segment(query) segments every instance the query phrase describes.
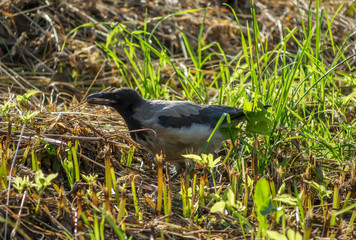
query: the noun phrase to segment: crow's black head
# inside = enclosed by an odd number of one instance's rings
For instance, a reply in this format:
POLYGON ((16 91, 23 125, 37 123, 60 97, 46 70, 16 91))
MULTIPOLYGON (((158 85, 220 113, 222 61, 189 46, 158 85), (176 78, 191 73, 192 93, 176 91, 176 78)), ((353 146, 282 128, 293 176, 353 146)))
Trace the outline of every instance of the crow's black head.
POLYGON ((128 88, 121 88, 110 92, 96 93, 92 94, 87 97, 87 102, 89 103, 110 106, 117 110, 124 118, 133 113, 136 107, 140 105, 144 100, 137 92, 132 89, 128 88))

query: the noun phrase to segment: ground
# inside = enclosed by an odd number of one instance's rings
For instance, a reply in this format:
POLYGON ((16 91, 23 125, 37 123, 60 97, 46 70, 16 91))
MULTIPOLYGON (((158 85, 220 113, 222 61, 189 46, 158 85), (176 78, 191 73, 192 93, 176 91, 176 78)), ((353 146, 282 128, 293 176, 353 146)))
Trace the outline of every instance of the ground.
POLYGON ((228 239, 265 238, 272 239, 327 238, 354 239, 356 175, 356 140, 355 1, 311 1, 256 1, 252 4, 248 1, 77 1, 5 0, 0 3, 0 201, 0 236, 5 239, 131 238, 138 239, 228 239), (107 107, 87 105, 84 98, 90 93, 124 86, 131 87, 148 99, 188 100, 206 104, 218 104, 242 107, 246 110, 258 102, 271 105, 263 118, 254 112, 257 124, 250 128, 251 120, 241 124, 234 139, 226 141, 219 152, 220 161, 193 165, 183 173, 173 176, 168 166, 148 154, 147 150, 130 139, 127 129, 119 114, 107 107))

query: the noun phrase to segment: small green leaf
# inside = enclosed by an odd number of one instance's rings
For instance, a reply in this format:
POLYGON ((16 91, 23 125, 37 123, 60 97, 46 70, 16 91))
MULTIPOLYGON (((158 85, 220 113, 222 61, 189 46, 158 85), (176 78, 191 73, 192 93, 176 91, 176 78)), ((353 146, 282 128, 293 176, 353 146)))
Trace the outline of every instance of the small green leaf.
POLYGON ((283 194, 278 196, 277 196, 272 200, 274 201, 278 201, 282 202, 291 206, 296 206, 297 204, 297 199, 289 194, 283 194))
POLYGON ((290 228, 287 230, 287 234, 288 240, 302 240, 303 238, 301 234, 301 233, 295 231, 290 228))
POLYGON ((202 157, 198 155, 192 154, 185 154, 187 155, 182 155, 184 158, 191 159, 195 161, 200 162, 202 159, 202 157))
POLYGON ((16 97, 16 101, 21 103, 25 101, 23 100, 25 100, 23 96, 19 95, 16 97))
POLYGON ((221 201, 216 203, 212 206, 212 207, 210 211, 213 213, 218 212, 224 213, 223 212, 224 210, 226 205, 225 201, 221 201))
POLYGON ((10 104, 10 100, 8 101, 7 101, 3 104, 5 105, 0 105, 1 107, 1 111, 3 115, 3 117, 4 115, 6 119, 8 119, 8 115, 7 114, 10 109, 16 106, 15 104, 10 104))
POLYGON ((305 180, 306 183, 308 183, 318 191, 322 198, 323 197, 327 197, 329 198, 331 193, 333 192, 331 190, 327 190, 326 186, 319 184, 313 181, 309 181, 305 180))
POLYGON ((27 100, 34 95, 40 92, 41 91, 30 89, 32 90, 27 91, 23 96, 23 98, 27 100))
POLYGON ((282 195, 284 192, 286 188, 285 182, 283 182, 279 189, 277 193, 277 197, 279 195, 282 195))
POLYGON ((235 193, 230 189, 229 188, 227 195, 227 199, 230 205, 235 205, 235 193))
POLYGON ((258 101, 256 106, 254 106, 252 102, 249 102, 245 101, 244 104, 243 108, 247 119, 246 132, 251 133, 255 133, 263 135, 265 135, 270 134, 273 123, 269 117, 268 116, 268 112, 262 102, 258 101))
POLYGON ((33 186, 33 182, 29 180, 29 176, 24 176, 23 178, 18 176, 16 176, 12 184, 14 188, 18 190, 19 193, 22 193, 24 189, 29 188, 31 188, 33 186))
POLYGON ((43 170, 38 170, 37 172, 36 170, 35 177, 36 189, 40 192, 44 190, 46 187, 50 185, 52 180, 56 178, 58 174, 57 173, 53 174, 49 174, 46 178, 44 175, 42 171, 43 170))
POLYGON ((246 131, 250 133, 254 133, 264 135, 266 135, 270 133, 270 126, 272 122, 267 119, 266 120, 262 119, 258 120, 250 121, 248 121, 246 127, 246 131))
POLYGON ((48 154, 52 156, 56 156, 57 152, 55 147, 54 146, 50 144, 46 144, 44 147, 48 154))
POLYGON ((276 231, 266 230, 266 232, 265 232, 267 237, 269 238, 267 239, 274 240, 288 240, 288 238, 282 234, 276 231))
POLYGON ((32 112, 28 111, 29 112, 25 112, 22 116, 19 116, 22 121, 27 124, 28 123, 37 115, 40 113, 37 111, 32 112))

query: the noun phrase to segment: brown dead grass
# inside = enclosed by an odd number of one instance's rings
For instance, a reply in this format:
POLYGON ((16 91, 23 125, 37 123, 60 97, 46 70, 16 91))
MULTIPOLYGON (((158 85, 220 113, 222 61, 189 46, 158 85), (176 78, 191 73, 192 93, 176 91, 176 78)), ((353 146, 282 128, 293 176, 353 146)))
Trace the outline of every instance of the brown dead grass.
MULTIPOLYGON (((25 128, 17 155, 15 169, 12 175, 34 177, 31 168, 31 153, 24 160, 24 164, 18 164, 23 158, 27 147, 34 149, 42 170, 47 174, 59 170, 59 176, 55 181, 56 186, 64 188, 58 193, 53 187, 48 187, 43 195, 39 211, 35 213, 37 193, 29 193, 25 196, 12 189, 8 205, 6 205, 7 189, 0 190, 0 217, 5 217, 5 211, 9 212, 8 235, 13 231, 15 238, 40 239, 66 239, 66 233, 73 237, 75 232, 87 231, 81 222, 75 224, 78 209, 92 217, 92 210, 98 206, 85 190, 83 196, 79 189, 87 189, 87 183, 77 183, 77 188, 71 190, 65 180, 66 176, 59 165, 60 156, 65 159, 67 142, 79 140, 81 170, 85 175, 94 174, 99 176, 94 185, 100 192, 104 183, 104 159, 109 156, 121 184, 126 182, 129 187, 129 175, 134 172, 144 219, 139 222, 132 211, 132 194, 128 190, 127 197, 128 210, 125 220, 127 234, 135 239, 159 238, 162 234, 169 239, 173 238, 180 239, 192 238, 201 239, 213 238, 230 239, 243 239, 241 230, 230 217, 219 214, 212 215, 207 208, 198 209, 208 217, 199 224, 182 217, 179 191, 180 187, 179 178, 172 179, 173 199, 173 213, 170 217, 170 223, 166 223, 163 217, 150 207, 143 198, 144 194, 154 202, 157 181, 155 168, 145 150, 138 146, 129 138, 125 127, 118 114, 111 110, 86 105, 82 100, 89 88, 94 91, 107 87, 119 87, 123 81, 117 69, 95 45, 94 41, 105 42, 109 29, 104 25, 80 29, 68 38, 63 51, 60 51, 68 33, 77 26, 90 22, 129 22, 128 27, 132 30, 144 23, 146 10, 148 19, 188 9, 206 7, 209 1, 188 1, 148 1, 144 3, 107 1, 52 1, 48 4, 40 0, 5 0, 0 3, 1 16, 0 31, 0 104, 4 103, 18 94, 23 94, 29 89, 38 89, 42 92, 32 97, 24 108, 30 111, 39 111, 38 115, 25 128), (134 159, 134 168, 127 168, 120 163, 120 159, 133 144, 137 148, 134 159), (35 137, 40 136, 56 148, 56 155, 50 155, 35 137), (230 228, 225 227, 224 222, 230 223, 230 228), (18 228, 13 225, 18 221, 18 228), (215 221, 207 220, 215 217, 215 221)), ((277 1, 258 1, 255 6, 257 13, 262 39, 268 39, 271 47, 280 42, 284 27, 300 28, 299 10, 305 17, 308 6, 304 1, 277 1)), ((205 22, 204 41, 209 42, 218 41, 226 53, 233 55, 241 51, 240 34, 230 11, 221 5, 221 1, 213 1, 205 22)), ((172 24, 161 24, 156 31, 156 37, 179 59, 186 60, 182 51, 182 43, 173 24, 179 26, 191 39, 193 46, 197 44, 197 38, 204 11, 199 11, 186 16, 172 17, 172 24)), ((0 126, 0 141, 2 148, 2 158, 7 160, 10 166, 15 153, 23 123, 19 120, 20 109, 13 108, 9 113, 10 120, 1 117, 0 126)), ((348 8, 347 3, 334 20, 333 29, 335 40, 340 45, 355 22, 355 15, 348 17, 348 8)), ((249 3, 238 5, 237 1, 228 1, 235 7, 242 29, 246 32, 246 21, 251 21, 249 3)), ((324 219, 320 219, 320 215, 314 216, 313 225, 323 229, 323 236, 328 237, 328 229, 323 228, 324 219)), ((290 173, 291 179, 298 177, 306 171, 295 166, 290 173)), ((270 176, 280 183, 278 172, 272 163, 270 167, 270 176)), ((327 2, 323 5, 333 12, 340 4, 327 2)), ((355 187, 355 183, 340 179, 340 183, 347 185, 344 189, 355 187)), ((276 159, 285 157, 284 148, 275 153, 276 159)), ((105 236, 109 239, 115 236, 108 226, 105 236)), ((152 29, 156 25, 157 21, 152 20, 147 26, 152 29)), ((310 158, 310 165, 316 170, 319 166, 310 158)), ((111 214, 118 213, 111 200, 111 214)), ((287 185, 288 193, 293 191, 293 185, 287 185)), ((124 55, 118 47, 118 54, 125 61, 124 55)), ((287 155, 300 154, 295 147, 293 152, 287 155)), ((0 229, 1 239, 4 232, 4 224, 0 229)), ((290 45, 290 51, 294 51, 297 47, 290 45)), ((292 225, 292 214, 287 221, 292 225)), ((167 69, 167 80, 171 71, 167 69)), ((349 176, 350 169, 343 176, 349 176)), ((104 196, 98 201, 105 201, 104 196)))

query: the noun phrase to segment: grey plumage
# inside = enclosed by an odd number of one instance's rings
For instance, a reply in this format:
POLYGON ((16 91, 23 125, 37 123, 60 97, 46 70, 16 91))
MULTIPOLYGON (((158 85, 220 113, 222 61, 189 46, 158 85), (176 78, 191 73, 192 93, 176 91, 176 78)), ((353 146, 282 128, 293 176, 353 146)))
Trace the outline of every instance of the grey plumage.
MULTIPOLYGON (((121 88, 111 92, 97 93, 88 96, 87 101, 90 103, 110 106, 117 110, 124 119, 129 129, 129 130, 146 129, 151 129, 154 131, 138 131, 130 133, 131 137, 137 142, 141 144, 154 154, 160 154, 162 151, 166 156, 166 160, 174 164, 183 160, 182 154, 192 153, 199 154, 220 118, 225 112, 230 115, 231 120, 241 120, 245 115, 241 109, 226 106, 212 105, 200 105, 192 102, 184 101, 144 100, 138 93, 131 89, 127 88, 121 88)), ((212 153, 217 149, 225 139, 221 132, 217 131, 214 135, 205 152, 212 153)))

